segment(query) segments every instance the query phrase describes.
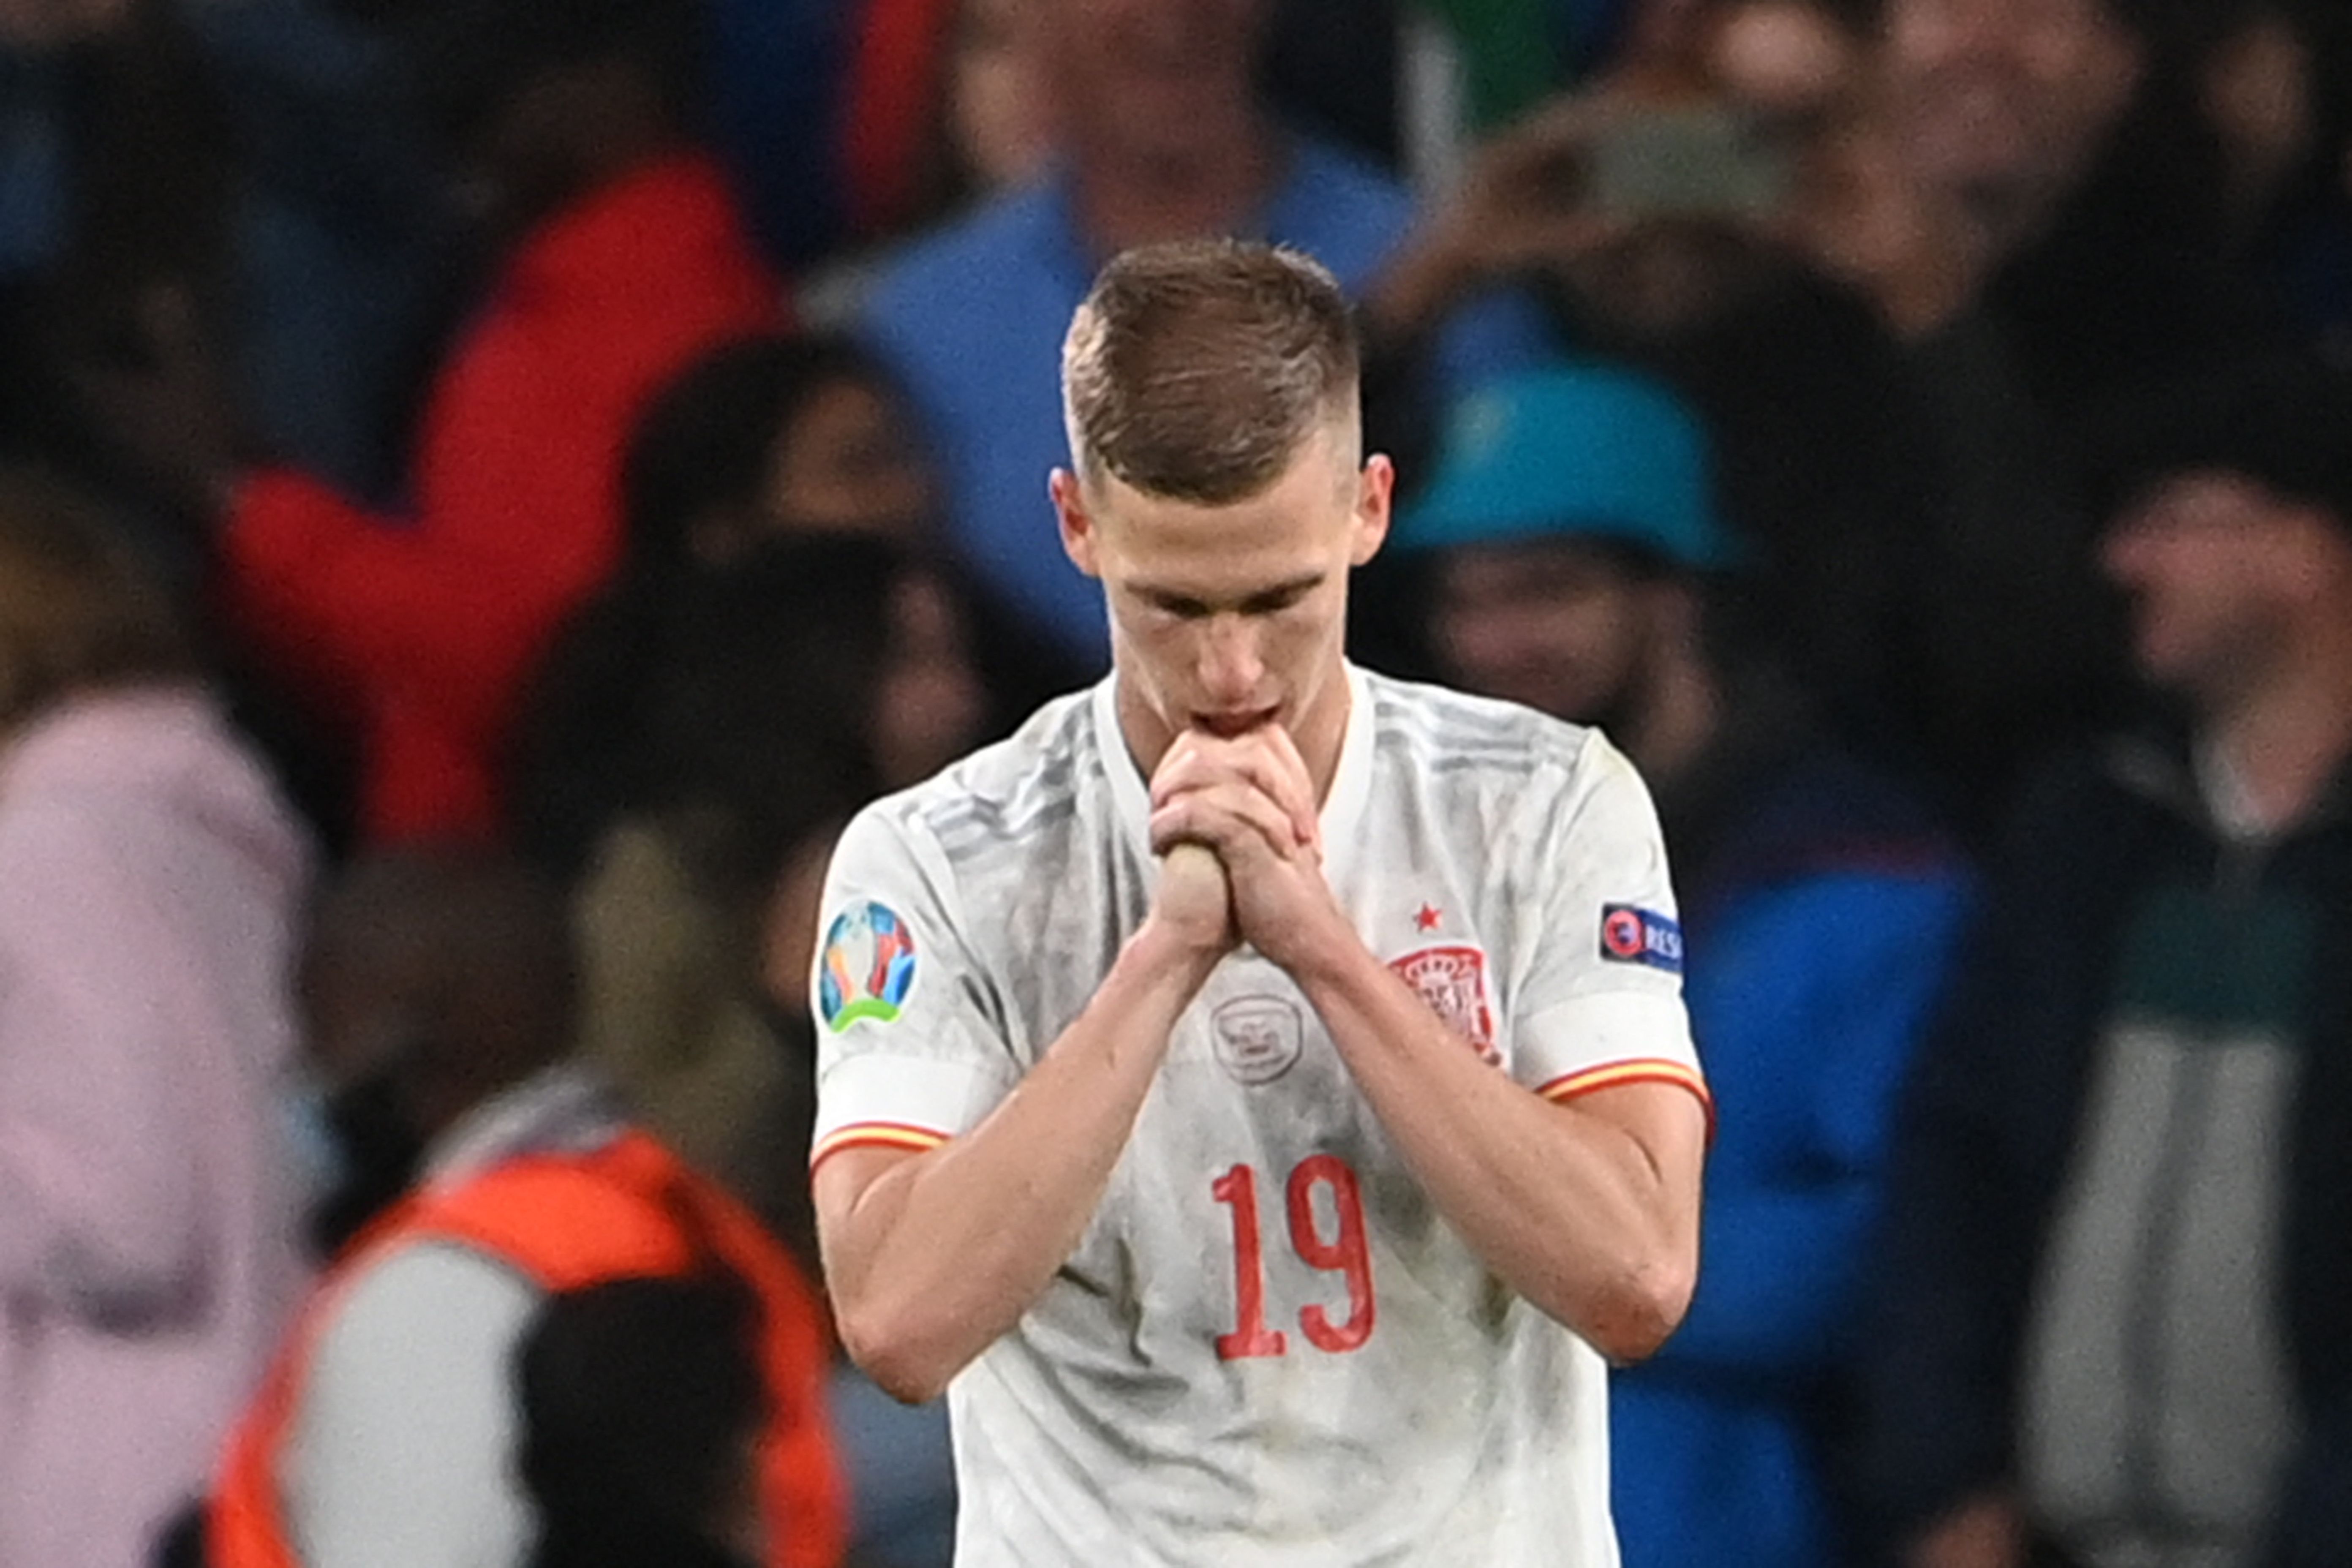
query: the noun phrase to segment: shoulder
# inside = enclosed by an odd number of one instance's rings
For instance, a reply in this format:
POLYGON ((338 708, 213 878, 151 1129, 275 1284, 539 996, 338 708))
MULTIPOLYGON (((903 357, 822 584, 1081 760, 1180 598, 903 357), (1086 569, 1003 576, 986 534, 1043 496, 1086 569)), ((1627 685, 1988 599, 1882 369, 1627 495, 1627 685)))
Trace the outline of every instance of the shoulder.
POLYGON ((1011 736, 968 756, 929 779, 877 801, 860 812, 850 827, 853 836, 895 839, 912 849, 959 860, 994 843, 1024 840, 1070 817, 1081 793, 1101 772, 1090 689, 1055 699, 1039 709, 1011 736))
POLYGON ((1596 730, 1558 720, 1517 704, 1470 694, 1433 684, 1407 681, 1367 672, 1363 680, 1372 706, 1376 762, 1423 777, 1460 774, 1522 792, 1532 785, 1564 788, 1580 780, 1587 784, 1625 763, 1596 730))

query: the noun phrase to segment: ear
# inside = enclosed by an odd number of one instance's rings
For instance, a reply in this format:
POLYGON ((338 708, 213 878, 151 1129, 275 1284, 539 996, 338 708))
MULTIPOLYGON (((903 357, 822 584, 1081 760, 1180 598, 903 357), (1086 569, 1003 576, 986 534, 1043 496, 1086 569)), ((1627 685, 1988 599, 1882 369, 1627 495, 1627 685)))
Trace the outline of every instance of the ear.
POLYGON ((1088 511, 1080 481, 1070 469, 1055 468, 1049 478, 1049 493, 1056 513, 1060 539, 1066 556, 1087 577, 1100 578, 1097 551, 1098 536, 1095 521, 1088 511))
POLYGON ((1395 473, 1393 462, 1386 454, 1374 453, 1368 458, 1356 477, 1353 529, 1349 559, 1351 566, 1362 566, 1379 552, 1389 533, 1391 521, 1395 473))

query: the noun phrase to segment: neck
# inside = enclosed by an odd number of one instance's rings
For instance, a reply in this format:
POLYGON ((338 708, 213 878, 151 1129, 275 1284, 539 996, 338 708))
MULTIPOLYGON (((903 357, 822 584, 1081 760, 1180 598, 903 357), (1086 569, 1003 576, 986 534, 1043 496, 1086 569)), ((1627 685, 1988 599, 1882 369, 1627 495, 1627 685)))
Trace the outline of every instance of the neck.
POLYGON ((2286 661, 2276 674, 2209 710, 2203 725, 2207 738, 2239 779, 2260 822, 2269 828, 2289 828, 2308 816, 2352 752, 2352 630, 2329 626, 2323 635, 2329 645, 2325 655, 2286 661))
POLYGON ((1252 116, 1237 121, 1225 135, 1206 139, 1180 152, 1097 147, 1074 161, 1073 175, 1078 226, 1097 251, 1107 256, 1135 247, 1242 229, 1276 184, 1281 159, 1277 142, 1263 122, 1252 116))

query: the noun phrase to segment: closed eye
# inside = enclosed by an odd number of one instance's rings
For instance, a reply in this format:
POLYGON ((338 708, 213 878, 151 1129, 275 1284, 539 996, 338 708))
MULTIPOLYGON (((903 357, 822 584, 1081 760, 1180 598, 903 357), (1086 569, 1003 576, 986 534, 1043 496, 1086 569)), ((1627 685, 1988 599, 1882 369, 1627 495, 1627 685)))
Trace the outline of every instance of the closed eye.
MULTIPOLYGON (((1281 583, 1245 596, 1230 605, 1234 613, 1252 617, 1274 615, 1297 606, 1324 582, 1323 574, 1312 574, 1281 583)), ((1134 585, 1131 590, 1139 599, 1157 612, 1181 620, 1203 619, 1218 614, 1225 607, 1201 598, 1148 585, 1134 585)))
POLYGON ((1275 614, 1293 607, 1304 600, 1323 581, 1319 575, 1286 583, 1245 599, 1238 608, 1244 616, 1263 616, 1275 614))

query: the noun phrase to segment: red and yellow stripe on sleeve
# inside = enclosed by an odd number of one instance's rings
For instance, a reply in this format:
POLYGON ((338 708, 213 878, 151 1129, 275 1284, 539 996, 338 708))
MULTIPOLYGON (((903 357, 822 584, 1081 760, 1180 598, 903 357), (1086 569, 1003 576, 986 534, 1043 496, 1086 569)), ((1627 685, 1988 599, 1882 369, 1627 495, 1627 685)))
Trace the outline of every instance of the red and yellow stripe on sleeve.
POLYGON ((834 1131, 817 1142, 811 1153, 811 1172, 829 1157, 846 1149, 861 1147, 894 1148, 918 1153, 941 1146, 949 1141, 946 1134, 909 1124, 883 1121, 866 1121, 847 1124, 834 1131))
POLYGON ((1688 1063, 1664 1058, 1637 1058, 1584 1068, 1554 1079, 1536 1089, 1538 1097, 1561 1104, 1600 1090, 1637 1083, 1664 1083, 1683 1088, 1698 1099, 1706 1114, 1708 1139, 1712 1142, 1716 1127, 1716 1106, 1702 1074, 1688 1063))

